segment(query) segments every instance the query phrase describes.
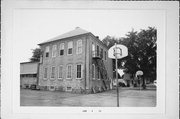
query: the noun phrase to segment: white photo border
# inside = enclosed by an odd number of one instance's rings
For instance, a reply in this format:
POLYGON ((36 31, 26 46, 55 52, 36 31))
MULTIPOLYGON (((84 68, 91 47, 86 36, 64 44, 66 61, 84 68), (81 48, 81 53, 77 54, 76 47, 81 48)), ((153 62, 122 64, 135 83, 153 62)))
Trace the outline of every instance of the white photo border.
POLYGON ((178 2, 162 2, 158 1, 150 2, 137 2, 128 1, 130 2, 110 1, 66 1, 68 2, 62 1, 12 1, 6 0, 8 1, 2 1, 2 62, 2 110, 2 118, 9 118, 11 119, 27 117, 31 119, 38 118, 60 118, 58 117, 67 118, 71 118, 75 116, 79 118, 88 118, 92 117, 107 118, 109 117, 114 118, 120 118, 131 119, 136 117, 140 119, 144 119, 145 117, 149 119, 154 118, 162 119, 166 118, 169 119, 173 118, 174 119, 178 118, 178 90, 179 82, 175 79, 179 79, 178 74, 179 65, 177 60, 179 55, 178 46, 179 42, 178 41, 178 2), (132 10, 154 10, 161 11, 163 15, 164 19, 161 24, 157 27, 157 65, 157 84, 159 84, 157 90, 157 106, 155 107, 92 107, 27 107, 29 106, 23 107, 20 106, 20 87, 19 89, 20 81, 16 79, 19 78, 20 71, 18 58, 16 56, 16 41, 13 36, 13 31, 16 29, 13 27, 14 13, 18 10, 23 9, 87 9, 103 9, 132 10), (166 79, 164 80, 158 80, 159 79, 166 79), (84 112, 85 109, 88 112, 84 112), (171 69, 178 69, 176 70, 171 69))

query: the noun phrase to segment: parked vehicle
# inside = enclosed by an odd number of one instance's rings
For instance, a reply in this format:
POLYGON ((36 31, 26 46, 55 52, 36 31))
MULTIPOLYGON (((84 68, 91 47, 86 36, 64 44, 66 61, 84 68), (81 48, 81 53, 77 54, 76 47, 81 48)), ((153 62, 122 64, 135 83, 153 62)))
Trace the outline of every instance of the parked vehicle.
POLYGON ((157 85, 157 81, 155 79, 153 83, 156 87, 157 85))
POLYGON ((40 90, 39 86, 38 86, 34 84, 32 84, 30 88, 32 90, 40 90))
MULTIPOLYGON (((121 87, 126 87, 127 86, 127 82, 123 79, 118 79, 118 85, 121 87)), ((113 86, 116 86, 116 80, 113 81, 113 86)))

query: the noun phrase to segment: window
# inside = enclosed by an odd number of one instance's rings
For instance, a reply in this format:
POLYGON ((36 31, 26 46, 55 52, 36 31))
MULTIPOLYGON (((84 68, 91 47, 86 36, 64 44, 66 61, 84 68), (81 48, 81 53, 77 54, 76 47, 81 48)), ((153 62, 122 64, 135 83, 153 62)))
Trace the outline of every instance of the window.
POLYGON ((33 77, 37 77, 37 74, 33 74, 33 77))
POLYGON ((49 57, 49 46, 47 46, 45 50, 45 57, 49 57))
POLYGON ((103 58, 103 49, 101 47, 101 58, 103 58))
POLYGON ((82 77, 82 66, 83 65, 79 64, 77 66, 77 79, 83 78, 82 77))
POLYGON ((55 78, 55 67, 52 67, 51 70, 51 78, 55 78))
POLYGON ((72 91, 72 87, 68 86, 67 88, 66 86, 66 91, 72 91))
POLYGON ((52 57, 56 57, 56 52, 57 46, 55 45, 53 45, 52 52, 52 57))
POLYGON ((99 56, 99 46, 97 44, 97 56, 99 56))
POLYGON ((73 42, 71 41, 69 42, 68 43, 68 54, 72 54, 73 44, 73 42))
POLYGON ((61 43, 60 46, 60 56, 64 55, 64 43, 61 43))
POLYGON ((95 56, 95 46, 93 42, 92 43, 92 56, 95 56))
POLYGON ((82 40, 78 40, 77 43, 77 54, 81 54, 82 52, 82 40))
POLYGON ((106 61, 107 57, 107 53, 108 52, 104 51, 104 58, 106 61))
POLYGON ((72 78, 72 65, 67 65, 67 79, 68 79, 72 78))
POLYGON ((100 78, 100 68, 98 66, 97 70, 98 76, 98 81, 100 78))
POLYGON ((47 78, 48 68, 44 68, 44 78, 47 78))
POLYGON ((95 79, 95 66, 96 65, 92 64, 92 79, 95 79))
POLYGON ((58 79, 62 79, 63 77, 63 66, 59 66, 58 71, 58 79))

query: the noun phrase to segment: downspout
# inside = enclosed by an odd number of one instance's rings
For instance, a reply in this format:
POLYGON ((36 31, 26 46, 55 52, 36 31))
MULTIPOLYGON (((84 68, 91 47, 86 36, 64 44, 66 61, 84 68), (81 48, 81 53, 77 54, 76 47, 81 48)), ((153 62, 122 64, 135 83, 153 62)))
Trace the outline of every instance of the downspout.
POLYGON ((86 80, 86 61, 87 49, 87 35, 85 38, 85 57, 84 70, 84 74, 85 86, 85 91, 86 89, 86 85, 87 87, 86 80))
POLYGON ((37 84, 36 89, 38 85, 39 88, 39 68, 40 62, 38 62, 37 67, 37 84))
MULTIPOLYGON (((43 58, 42 54, 41 56, 40 54, 40 61, 38 62, 37 69, 37 85, 39 89, 39 78, 40 80, 39 75, 40 77, 39 72, 40 68, 40 64, 42 64, 43 58)), ((36 86, 36 88, 37 88, 37 87, 36 86)))

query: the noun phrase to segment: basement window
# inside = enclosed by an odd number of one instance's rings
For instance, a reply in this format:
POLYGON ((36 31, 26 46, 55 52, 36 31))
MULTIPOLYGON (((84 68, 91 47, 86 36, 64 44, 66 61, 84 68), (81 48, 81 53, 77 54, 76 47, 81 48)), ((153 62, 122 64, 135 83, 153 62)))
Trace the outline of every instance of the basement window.
POLYGON ((66 86, 66 91, 72 91, 72 87, 68 86, 67 88, 66 86))

